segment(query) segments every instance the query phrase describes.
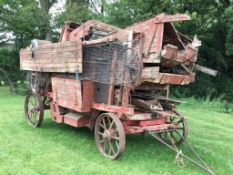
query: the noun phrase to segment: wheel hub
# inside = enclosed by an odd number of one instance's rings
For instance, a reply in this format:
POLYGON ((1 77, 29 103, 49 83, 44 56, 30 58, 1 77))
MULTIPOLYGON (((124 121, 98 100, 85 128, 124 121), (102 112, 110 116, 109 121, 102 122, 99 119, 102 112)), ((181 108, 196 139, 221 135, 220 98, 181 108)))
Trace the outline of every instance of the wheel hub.
POLYGON ((38 112, 39 110, 39 108, 38 107, 34 107, 30 109, 30 112, 38 112))
POLYGON ((113 130, 107 129, 106 129, 103 134, 103 138, 108 141, 110 141, 113 135, 113 130))

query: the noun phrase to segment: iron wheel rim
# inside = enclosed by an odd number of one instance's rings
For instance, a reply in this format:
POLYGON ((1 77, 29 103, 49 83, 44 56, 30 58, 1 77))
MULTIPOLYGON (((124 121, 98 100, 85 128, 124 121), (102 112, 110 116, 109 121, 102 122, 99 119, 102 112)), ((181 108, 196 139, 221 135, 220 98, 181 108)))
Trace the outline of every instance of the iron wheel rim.
POLYGON ((97 147, 100 153, 106 157, 107 157, 112 160, 119 158, 124 151, 125 147, 125 134, 123 126, 120 120, 116 115, 109 113, 104 113, 99 116, 96 121, 95 128, 95 138, 97 147))
POLYGON ((32 92, 29 92, 26 97, 25 100, 24 111, 25 109, 25 118, 27 122, 30 126, 37 127, 39 127, 41 124, 43 120, 44 114, 44 106, 41 100, 40 95, 36 94, 32 92))

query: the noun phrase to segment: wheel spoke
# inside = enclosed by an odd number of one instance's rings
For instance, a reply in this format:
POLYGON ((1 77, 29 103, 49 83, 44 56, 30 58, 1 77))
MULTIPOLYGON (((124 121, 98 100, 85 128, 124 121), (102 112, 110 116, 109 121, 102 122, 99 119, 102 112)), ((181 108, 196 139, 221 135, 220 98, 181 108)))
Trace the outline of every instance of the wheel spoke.
POLYGON ((180 120, 175 123, 181 123, 182 121, 182 119, 180 119, 180 120))
POLYGON ((110 124, 111 122, 109 117, 107 117, 108 125, 109 126, 108 129, 110 128, 110 124))
POLYGON ((40 97, 35 94, 34 94, 30 92, 26 97, 25 102, 25 106, 24 111, 25 109, 25 115, 26 119, 30 125, 35 126, 33 127, 38 127, 41 123, 42 122, 44 113, 43 112, 44 109, 41 100, 40 102, 40 97))
POLYGON ((118 151, 119 149, 119 143, 116 139, 115 142, 115 144, 117 148, 118 151))
POLYGON ((109 141, 109 145, 111 149, 113 154, 115 155, 116 153, 112 145, 111 141, 109 141))
POLYGON ((107 129, 106 128, 101 122, 100 125, 103 129, 107 129))
POLYGON ((108 155, 111 156, 111 152, 110 143, 108 140, 108 155))
POLYGON ((106 142, 104 142, 103 147, 104 152, 106 152, 106 144, 107 146, 106 142))
POLYGON ((184 127, 179 127, 175 129, 181 130, 184 130, 184 127))
MULTIPOLYGON (((175 111, 171 114, 169 118, 167 118, 167 122, 170 124, 174 125, 174 130, 170 131, 167 131, 170 133, 165 132, 161 133, 159 133, 160 138, 169 144, 172 144, 171 141, 176 143, 174 143, 175 145, 179 146, 178 145, 182 144, 185 139, 186 139, 188 130, 187 129, 187 125, 185 119, 182 115, 175 111), (181 135, 182 137, 179 136, 181 135)), ((171 110, 170 112, 172 112, 171 110)))
POLYGON ((170 123, 172 123, 174 121, 175 117, 173 116, 174 117, 170 117, 170 123))
POLYGON ((111 125, 110 123, 109 129, 111 129, 114 123, 114 120, 112 120, 111 125))
POLYGON ((167 131, 161 134, 164 136, 164 140, 167 140, 168 136, 168 132, 167 131))
POLYGON ((125 135, 123 126, 119 118, 115 114, 109 113, 104 113, 106 114, 101 114, 97 119, 95 125, 95 134, 96 144, 100 152, 101 153, 105 156, 111 159, 115 159, 119 157, 123 152, 125 147, 125 135))
POLYGON ((103 118, 103 125, 106 130, 106 125, 105 118, 103 118))
POLYGON ((99 131, 98 134, 102 136, 103 136, 104 133, 103 133, 99 131))
POLYGON ((105 142, 107 141, 105 139, 101 139, 103 140, 100 140, 100 144, 104 143, 105 142))
POLYGON ((172 132, 170 133, 172 138, 174 139, 175 143, 177 143, 178 142, 176 137, 174 136, 172 132))
POLYGON ((115 140, 120 140, 120 138, 116 136, 112 136, 111 138, 115 140))

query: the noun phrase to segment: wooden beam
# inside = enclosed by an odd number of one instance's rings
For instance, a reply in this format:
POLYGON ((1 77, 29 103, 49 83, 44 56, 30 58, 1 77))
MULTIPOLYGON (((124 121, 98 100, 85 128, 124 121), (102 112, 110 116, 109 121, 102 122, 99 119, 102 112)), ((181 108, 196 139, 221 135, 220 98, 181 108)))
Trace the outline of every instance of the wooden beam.
POLYGON ((214 76, 216 76, 218 71, 217 71, 213 69, 208 68, 197 64, 195 65, 195 69, 204 73, 214 76))

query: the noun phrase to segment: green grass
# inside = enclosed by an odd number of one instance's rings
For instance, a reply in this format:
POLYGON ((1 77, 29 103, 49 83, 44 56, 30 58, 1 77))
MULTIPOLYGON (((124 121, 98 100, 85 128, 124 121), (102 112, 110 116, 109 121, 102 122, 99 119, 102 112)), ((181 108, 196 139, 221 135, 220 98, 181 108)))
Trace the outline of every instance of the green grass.
MULTIPOLYGON (((166 175, 173 174, 179 175, 188 174, 205 174, 201 169, 186 161, 186 165, 183 169, 174 164, 175 154, 167 148, 151 138, 150 136, 134 135, 128 135, 127 140, 126 149, 122 157, 116 161, 110 161, 99 154, 96 147, 94 137, 92 132, 85 128, 73 128, 64 124, 58 125, 50 120, 49 111, 47 114, 41 128, 36 129, 29 126, 24 122, 23 109, 24 97, 20 96, 11 96, 5 87, 0 87, 0 174, 3 175, 27 175, 48 174, 65 175, 98 174, 103 175, 107 174, 116 175, 127 174, 138 175, 162 174, 166 175)), ((220 113, 217 105, 213 105, 208 103, 191 99, 186 99, 187 103, 182 104, 178 108, 185 115, 189 125, 190 130, 188 140, 202 157, 213 169, 215 173, 223 175, 232 174, 233 170, 233 114, 228 114, 220 113)), ((184 152, 188 150, 183 146, 182 147, 184 152)))

